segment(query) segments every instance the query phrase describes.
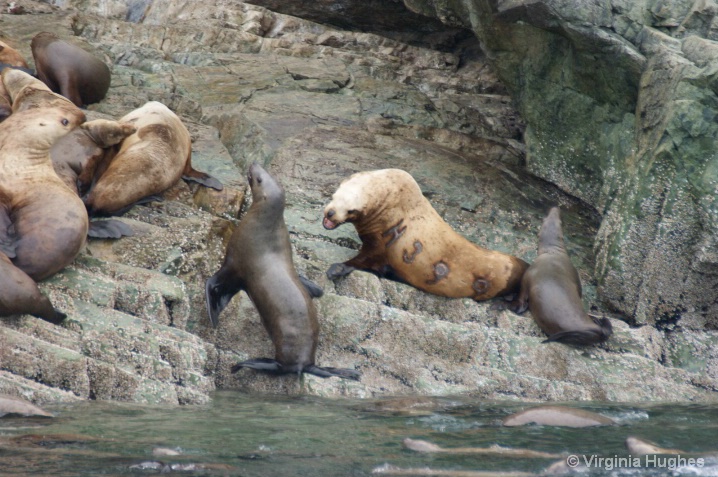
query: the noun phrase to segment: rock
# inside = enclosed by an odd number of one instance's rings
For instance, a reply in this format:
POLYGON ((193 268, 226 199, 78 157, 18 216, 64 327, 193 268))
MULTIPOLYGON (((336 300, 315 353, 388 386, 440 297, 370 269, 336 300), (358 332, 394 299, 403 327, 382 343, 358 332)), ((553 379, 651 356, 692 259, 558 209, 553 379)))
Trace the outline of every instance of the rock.
POLYGON ((446 25, 470 28, 481 41, 526 123, 526 168, 594 207, 603 216, 594 246, 596 254, 595 272, 600 297, 636 324, 647 324, 670 329, 678 322, 682 328, 714 330, 718 324, 718 168, 716 160, 718 126, 714 119, 718 111, 715 92, 715 61, 718 51, 715 3, 654 0, 568 3, 557 0, 522 0, 507 2, 424 0, 403 0, 412 11, 443 21, 446 25))
POLYGON ((53 417, 52 414, 27 401, 16 397, 4 395, 0 395, 0 417, 14 416, 35 417, 53 417))
MULTIPOLYGON (((2 319, 0 332, 0 391, 39 402, 103 399, 169 404, 206 402, 217 387, 249 392, 355 397, 465 394, 487 399, 552 400, 715 400, 716 379, 710 345, 716 334, 702 330, 699 317, 690 333, 627 325, 598 299, 593 246, 600 219, 594 210, 550 184, 527 174, 521 164, 536 153, 521 142, 524 124, 497 73, 471 37, 435 46, 361 31, 345 31, 239 2, 144 1, 140 2, 70 0, 47 15, 47 4, 20 0, 26 14, 2 16, 0 31, 27 57, 30 39, 39 30, 53 31, 98 53, 112 63, 112 84, 106 100, 91 106, 92 114, 116 119, 149 100, 162 101, 182 116, 193 138, 193 165, 219 178, 226 187, 221 194, 181 182, 164 194, 165 201, 134 207, 123 219, 136 233, 116 241, 92 240, 72 265, 39 286, 69 318, 61 328, 27 316, 2 319), (561 205, 567 246, 583 281, 585 306, 593 313, 609 316, 617 333, 605 346, 582 350, 555 344, 541 345, 542 335, 530 316, 518 316, 483 303, 431 296, 405 285, 359 272, 333 283, 324 276, 329 264, 353 257, 361 241, 351 226, 328 232, 321 225, 322 208, 341 181, 355 171, 399 166, 412 173, 437 211, 458 231, 477 243, 531 260, 536 254, 536 234, 548 206, 561 205), (321 327, 317 364, 362 370, 362 381, 267 376, 248 369, 232 375, 231 366, 245 358, 274 355, 273 347, 250 300, 242 292, 234 298, 213 330, 206 315, 203 284, 219 268, 230 233, 248 205, 244 196, 247 165, 257 160, 282 182, 288 196, 285 213, 297 269, 324 288, 326 294, 316 301, 321 327), (691 352, 707 369, 690 363, 691 352)), ((460 26, 469 14, 446 20, 460 26)), ((645 45, 661 45, 656 38, 645 36, 645 45)))

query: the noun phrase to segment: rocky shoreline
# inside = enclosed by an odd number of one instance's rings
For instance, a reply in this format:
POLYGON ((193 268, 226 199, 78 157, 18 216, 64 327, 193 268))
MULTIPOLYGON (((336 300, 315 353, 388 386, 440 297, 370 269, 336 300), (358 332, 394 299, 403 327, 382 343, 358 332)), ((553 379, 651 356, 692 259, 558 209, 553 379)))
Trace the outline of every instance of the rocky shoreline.
POLYGON ((181 116, 193 136, 193 166, 219 178, 226 186, 221 193, 181 183, 165 194, 165 201, 134 208, 123 218, 138 234, 115 241, 91 240, 72 266, 40 285, 56 306, 68 314, 69 322, 59 328, 29 316, 0 320, 0 393, 21 396, 36 403, 93 399, 190 404, 206 402, 214 389, 229 388, 258 393, 305 393, 324 396, 440 395, 463 394, 484 398, 536 401, 606 400, 611 401, 715 401, 718 381, 717 333, 703 329, 627 325, 631 317, 613 314, 597 296, 593 243, 601 222, 596 210, 524 170, 523 122, 512 98, 472 36, 459 28, 437 33, 440 46, 327 26, 235 1, 169 2, 82 2, 11 2, 24 8, 21 14, 6 14, 9 2, 1 2, 0 35, 30 59, 29 40, 38 31, 50 31, 86 47, 112 65, 112 86, 105 101, 91 106, 87 116, 117 118, 151 100, 163 102, 181 116), (582 278, 587 309, 610 316, 616 334, 604 346, 583 350, 542 342, 543 336, 530 317, 492 309, 492 304, 436 297, 359 271, 332 284, 323 274, 331 263, 350 258, 361 243, 350 226, 327 232, 321 225, 322 208, 343 178, 356 171, 397 166, 412 173, 435 208, 458 231, 482 246, 512 253, 530 262, 536 253, 536 237, 543 215, 552 204, 562 206, 567 247, 582 278), (237 296, 223 314, 217 331, 210 326, 204 303, 204 281, 218 269, 231 229, 246 206, 246 168, 254 160, 266 166, 284 185, 287 195, 286 217, 298 270, 324 287, 325 295, 316 302, 320 316, 319 365, 361 369, 361 383, 311 377, 270 377, 246 370, 232 375, 229 368, 238 360, 273 354, 272 346, 247 295, 237 296))

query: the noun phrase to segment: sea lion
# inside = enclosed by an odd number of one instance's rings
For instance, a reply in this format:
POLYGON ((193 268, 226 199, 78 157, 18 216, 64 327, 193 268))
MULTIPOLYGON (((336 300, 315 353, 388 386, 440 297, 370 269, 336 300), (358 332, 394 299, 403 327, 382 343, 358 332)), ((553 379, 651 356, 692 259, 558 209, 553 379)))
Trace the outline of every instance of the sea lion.
POLYGON ((241 362, 232 367, 232 373, 246 367, 277 374, 308 373, 323 377, 335 376, 358 380, 360 374, 355 370, 315 366, 315 358, 319 328, 317 313, 309 293, 311 289, 300 278, 293 264, 288 231, 283 216, 285 204, 284 188, 256 162, 250 166, 248 175, 253 201, 251 206, 230 238, 222 268, 206 281, 206 298, 209 317, 213 325, 217 327, 219 314, 235 294, 244 289, 259 312, 263 324, 275 346, 275 359, 261 358, 241 362))
POLYGON ((180 118, 162 103, 151 101, 121 118, 118 122, 135 125, 136 131, 121 142, 119 152, 83 199, 91 216, 120 215, 137 203, 149 197, 162 192, 174 185, 180 178, 198 182, 203 185, 221 190, 223 185, 216 179, 206 174, 193 169, 191 163, 191 140, 190 135, 180 118))
POLYGON ((582 300, 582 289, 579 276, 565 249, 561 224, 560 211, 559 207, 552 207, 544 220, 539 233, 538 255, 523 277, 519 297, 509 307, 517 313, 522 313, 529 307, 534 320, 549 337, 544 342, 556 341, 576 345, 589 345, 605 341, 612 335, 612 325, 606 317, 596 321, 589 317, 584 310, 582 300))
POLYGON ((520 426, 530 424, 579 428, 584 427, 610 425, 614 425, 615 421, 600 414, 580 409, 572 408, 561 406, 538 406, 511 415, 504 418, 502 424, 509 427, 520 426))
POLYGON ((470 454, 497 455, 518 458, 559 458, 561 455, 526 449, 504 447, 497 445, 493 445, 489 447, 471 447, 449 448, 441 447, 428 441, 405 438, 402 443, 404 447, 415 452, 427 453, 470 454))
POLYGON ((101 101, 105 97, 110 85, 110 68, 102 61, 83 49, 60 39, 57 35, 47 32, 40 32, 32 39, 31 46, 38 78, 44 82, 53 91, 62 95, 79 107, 101 101))
POLYGON ((323 224, 326 229, 331 230, 346 222, 353 223, 362 241, 362 246, 358 255, 346 262, 333 264, 326 273, 331 280, 341 277, 356 269, 367 270, 379 275, 397 279, 429 293, 453 298, 470 297, 476 300, 484 300, 518 291, 521 277, 529 265, 517 257, 479 247, 457 233, 442 219, 423 195, 417 183, 409 173, 398 169, 386 169, 356 173, 342 183, 333 195, 332 200, 325 208, 323 224))
POLYGON ((36 284, 28 275, 14 265, 4 253, 0 252, 0 316, 8 316, 20 314, 30 314, 54 324, 59 324, 66 318, 65 314, 55 309, 48 298, 41 293, 36 284))
MULTIPOLYGON (((128 136, 136 132, 135 125, 104 119, 97 119, 84 123, 65 136, 59 139, 53 146, 50 152, 54 170, 67 186, 81 197, 88 191, 105 171, 117 151, 114 147, 124 140, 128 136)), ((88 236, 95 238, 117 238, 124 236, 133 235, 132 229, 119 220, 92 220, 89 225, 88 236)))
MULTIPOLYGON (((15 266, 19 268, 36 281, 49 277, 70 263, 83 247, 88 227, 88 218, 82 202, 59 178, 54 170, 48 153, 56 140, 67 134, 85 120, 84 112, 66 100, 64 105, 42 108, 36 108, 15 112, 0 125, 0 193, 5 198, 0 213, 0 222, 10 226, 0 228, 0 251, 9 257, 15 266)), ((41 90, 34 90, 39 94, 47 93, 41 90)))
POLYGON ((7 65, 17 67, 21 67, 27 69, 28 65, 24 58, 18 51, 11 47, 6 43, 0 40, 0 62, 7 65))
MULTIPOLYGON (((25 400, 14 396, 0 394, 0 417, 12 416, 33 417, 53 417, 52 414, 25 400)), ((2 276, 0 274, 0 280, 2 280, 2 276)))
POLYGON ((625 440, 625 445, 630 454, 640 456, 645 455, 662 454, 685 455, 690 453, 681 450, 662 448, 653 443, 637 437, 630 436, 625 440))

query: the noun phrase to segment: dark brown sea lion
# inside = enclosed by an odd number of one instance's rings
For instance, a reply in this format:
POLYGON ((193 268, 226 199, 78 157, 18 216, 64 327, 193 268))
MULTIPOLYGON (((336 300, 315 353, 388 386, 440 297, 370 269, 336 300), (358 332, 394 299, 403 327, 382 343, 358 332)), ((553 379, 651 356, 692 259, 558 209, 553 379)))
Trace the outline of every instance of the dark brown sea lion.
MULTIPOLYGON (((319 325, 315 308, 306 281, 302 281, 294 268, 288 231, 283 216, 285 204, 284 190, 279 183, 255 162, 249 169, 248 179, 254 201, 230 239, 223 265, 206 283, 206 297, 209 316, 213 325, 217 327, 219 314, 235 294, 244 289, 260 314, 263 325, 268 332, 275 346, 275 359, 259 358, 238 363, 232 369, 233 373, 244 366, 276 374, 308 373, 323 377, 335 376, 358 380, 359 372, 348 369, 318 367, 314 364, 318 339, 319 325)), ((312 294, 317 295, 317 285, 312 294)))
POLYGON ((531 424, 568 427, 585 427, 609 425, 614 425, 615 421, 600 414, 580 409, 561 406, 538 406, 507 416, 503 421, 503 425, 510 427, 531 424))
POLYGON ((356 269, 365 270, 400 280, 426 292, 453 298, 470 297, 476 300, 484 300, 518 291, 521 278, 528 265, 517 257, 477 246, 456 232, 442 219, 423 195, 418 185, 411 175, 400 169, 386 169, 356 173, 342 183, 325 209, 323 226, 330 230, 350 221, 355 227, 362 241, 362 246, 358 255, 346 262, 333 264, 326 273, 330 279, 341 277, 356 269))
POLYGON ((606 317, 596 321, 589 317, 585 312, 581 298, 582 292, 580 278, 565 249, 561 224, 560 209, 554 206, 544 220, 539 233, 538 255, 523 277, 519 297, 511 306, 512 310, 521 314, 529 307, 534 320, 549 337, 545 342, 556 341, 576 345, 589 345, 602 342, 608 339, 612 333, 612 325, 606 317))
MULTIPOLYGON (((106 119, 97 119, 85 123, 57 141, 53 146, 50 153, 53 164, 54 170, 67 186, 74 191, 81 197, 88 191, 105 171, 117 152, 115 147, 127 137, 137 131, 134 125, 106 119)), ((116 238, 133 234, 131 228, 119 220, 91 220, 87 236, 95 238, 116 238)))
POLYGON ((111 75, 108 66, 102 61, 83 49, 60 39, 55 34, 47 32, 40 32, 32 39, 31 46, 38 78, 44 82, 53 91, 62 95, 79 107, 101 101, 105 96, 109 88, 111 75))
POLYGON ((152 101, 124 116, 119 121, 125 124, 132 124, 137 131, 122 141, 119 151, 85 197, 84 201, 91 216, 120 215, 137 203, 148 197, 161 193, 171 187, 181 178, 198 182, 203 185, 221 190, 223 185, 216 179, 206 174, 193 169, 191 163, 191 140, 190 135, 180 118, 162 103, 152 101))
MULTIPOLYGON (((4 207, 0 208, 0 222, 12 225, 0 228, 0 251, 12 260, 13 264, 36 281, 49 277, 63 268, 73 260, 84 244, 88 226, 87 214, 80 198, 62 182, 54 171, 49 153, 53 144, 85 120, 84 112, 66 100, 63 105, 43 108, 33 108, 14 113, 0 125, 0 194, 5 197, 4 207)), ((47 91, 34 89, 41 96, 47 91)))

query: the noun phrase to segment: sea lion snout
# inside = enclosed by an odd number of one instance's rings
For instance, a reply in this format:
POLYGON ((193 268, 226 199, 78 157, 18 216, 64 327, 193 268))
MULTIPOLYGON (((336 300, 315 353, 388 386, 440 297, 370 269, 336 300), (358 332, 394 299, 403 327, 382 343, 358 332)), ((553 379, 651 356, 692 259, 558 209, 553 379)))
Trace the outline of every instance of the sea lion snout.
POLYGON ((337 214, 336 213, 334 209, 330 209, 326 211, 325 212, 325 216, 323 220, 323 225, 325 229, 330 230, 334 229, 340 225, 340 224, 332 221, 331 218, 335 216, 337 214))

